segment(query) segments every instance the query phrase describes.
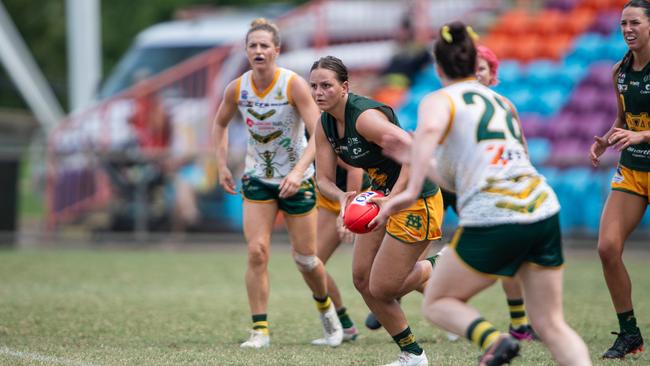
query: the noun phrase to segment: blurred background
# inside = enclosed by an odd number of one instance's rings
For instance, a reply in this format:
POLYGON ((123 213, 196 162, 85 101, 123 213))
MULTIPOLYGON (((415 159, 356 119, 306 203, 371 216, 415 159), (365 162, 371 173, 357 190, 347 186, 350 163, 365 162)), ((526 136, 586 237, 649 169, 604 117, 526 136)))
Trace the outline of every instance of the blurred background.
MULTIPOLYGON (((556 190, 562 205, 561 222, 566 236, 595 240, 601 212, 619 154, 608 150, 599 169, 592 168, 587 155, 594 135, 602 135, 611 125, 617 112, 610 68, 627 50, 618 26, 624 0, 528 0, 292 1, 288 2, 180 0, 139 1, 117 0, 0 0, 0 156, 0 242, 5 245, 52 245, 69 242, 101 243, 124 237, 133 242, 182 241, 203 236, 209 241, 241 231, 241 197, 224 194, 218 187, 210 136, 212 118, 226 84, 248 68, 243 49, 245 34, 252 19, 262 16, 271 19, 280 26, 283 44, 278 64, 307 77, 308 68, 319 56, 336 55, 351 68, 352 91, 379 99, 395 108, 405 129, 415 129, 417 102, 426 94, 440 87, 428 51, 441 24, 461 18, 481 35, 479 42, 491 48, 501 60, 496 90, 512 100, 519 111, 533 162, 556 190)), ((241 120, 230 124, 230 167, 241 175, 247 132, 241 120)), ((650 237, 650 213, 646 215, 634 236, 650 237)), ((458 220, 448 211, 445 225, 450 231, 458 220)), ((277 227, 280 232, 283 226, 279 217, 277 227)))

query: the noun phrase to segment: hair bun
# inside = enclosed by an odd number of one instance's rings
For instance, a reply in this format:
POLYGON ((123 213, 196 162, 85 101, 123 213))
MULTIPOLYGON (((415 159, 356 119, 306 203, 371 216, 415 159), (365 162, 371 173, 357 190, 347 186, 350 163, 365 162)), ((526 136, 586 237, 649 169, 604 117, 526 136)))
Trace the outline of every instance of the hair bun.
POLYGON ((263 25, 270 25, 270 24, 266 18, 260 17, 262 18, 257 18, 252 21, 250 25, 251 27, 251 28, 263 25))
POLYGON ((459 21, 455 21, 448 24, 450 34, 451 34, 453 41, 453 43, 457 43, 462 42, 469 36, 467 32, 467 28, 465 24, 459 21))

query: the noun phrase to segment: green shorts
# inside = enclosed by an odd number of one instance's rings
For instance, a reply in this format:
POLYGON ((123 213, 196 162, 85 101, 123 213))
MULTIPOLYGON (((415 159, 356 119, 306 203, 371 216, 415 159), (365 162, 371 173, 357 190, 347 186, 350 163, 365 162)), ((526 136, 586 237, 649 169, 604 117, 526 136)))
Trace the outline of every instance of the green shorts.
POLYGON ((560 267, 564 263, 559 219, 560 215, 556 214, 544 220, 528 224, 505 224, 488 227, 462 227, 458 229, 450 245, 462 261, 474 270, 484 274, 513 277, 524 262, 529 262, 544 267, 560 267))
POLYGON ((287 198, 279 198, 280 189, 278 184, 274 184, 266 183, 255 177, 244 175, 242 178, 242 186, 241 191, 244 199, 254 202, 270 202, 277 201, 279 210, 283 211, 291 215, 301 215, 310 212, 316 205, 316 200, 315 187, 313 178, 303 181, 297 192, 293 195, 287 198))

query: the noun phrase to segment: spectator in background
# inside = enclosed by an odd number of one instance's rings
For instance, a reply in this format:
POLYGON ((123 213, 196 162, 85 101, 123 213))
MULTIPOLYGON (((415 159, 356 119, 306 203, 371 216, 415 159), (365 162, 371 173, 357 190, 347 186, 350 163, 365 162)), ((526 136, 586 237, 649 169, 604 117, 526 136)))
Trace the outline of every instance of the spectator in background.
POLYGON ((608 359, 622 359, 628 354, 633 354, 643 350, 643 339, 633 310, 631 280, 622 259, 625 241, 642 219, 650 201, 650 130, 648 124, 648 116, 650 112, 650 42, 650 1, 634 0, 627 3, 623 9, 620 22, 622 33, 629 49, 623 59, 613 67, 613 80, 617 93, 618 114, 611 129, 601 137, 595 136, 590 151, 590 157, 593 165, 598 166, 600 157, 610 145, 622 152, 617 170, 612 180, 610 193, 602 213, 598 241, 598 249, 605 278, 617 316, 620 330, 612 347, 601 356, 608 359))
POLYGON ((422 70, 431 63, 432 58, 426 44, 418 41, 413 26, 410 14, 407 13, 401 20, 400 27, 397 31, 395 40, 397 47, 395 53, 384 70, 381 71, 382 79, 382 85, 378 87, 373 96, 375 100, 387 104, 396 109, 402 104, 405 94, 412 83, 415 76, 422 70))

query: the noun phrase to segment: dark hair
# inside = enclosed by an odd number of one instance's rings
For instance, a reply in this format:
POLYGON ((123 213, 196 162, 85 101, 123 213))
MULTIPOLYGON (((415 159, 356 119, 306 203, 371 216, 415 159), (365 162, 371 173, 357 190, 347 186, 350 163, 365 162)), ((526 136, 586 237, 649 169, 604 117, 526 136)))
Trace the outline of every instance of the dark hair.
POLYGON ((475 75, 477 59, 477 52, 472 35, 470 35, 471 30, 463 23, 458 20, 440 27, 439 38, 435 43, 434 48, 434 53, 435 59, 447 76, 452 79, 458 79, 475 75))
POLYGON ((272 40, 273 44, 277 47, 281 47, 281 42, 278 27, 264 18, 258 18, 252 21, 249 29, 246 35, 246 42, 248 42, 248 38, 251 33, 256 31, 261 30, 269 32, 272 36, 272 40))
MULTIPOLYGON (((634 7, 643 9, 646 17, 650 22, 650 0, 632 0, 623 5, 623 9, 630 7, 634 7)), ((628 50, 619 64, 618 71, 620 71, 623 66, 631 60, 632 54, 631 50, 628 50)))
POLYGON ((336 79, 342 83, 348 81, 348 69, 340 59, 336 57, 332 56, 325 56, 314 62, 310 70, 310 72, 320 68, 325 69, 332 71, 336 74, 336 79))

